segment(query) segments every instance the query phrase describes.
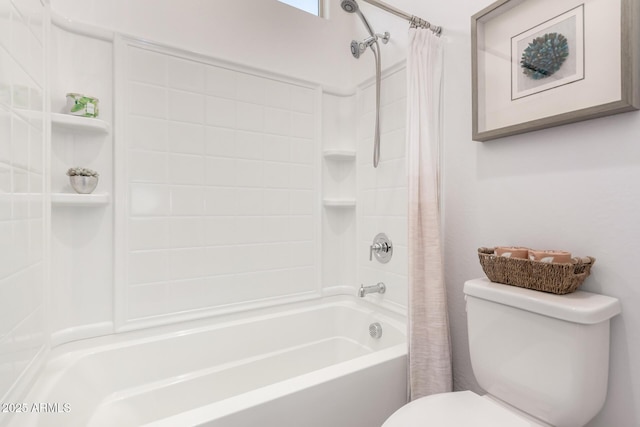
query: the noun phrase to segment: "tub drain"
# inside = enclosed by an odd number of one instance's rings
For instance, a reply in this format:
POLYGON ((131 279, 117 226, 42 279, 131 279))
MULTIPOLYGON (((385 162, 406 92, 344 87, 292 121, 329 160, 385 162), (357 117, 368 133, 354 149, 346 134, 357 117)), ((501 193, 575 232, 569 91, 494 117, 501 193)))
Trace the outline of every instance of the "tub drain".
POLYGON ((382 327, 380 323, 376 322, 371 324, 370 323, 369 330, 370 336, 373 338, 379 339, 382 335, 382 327))

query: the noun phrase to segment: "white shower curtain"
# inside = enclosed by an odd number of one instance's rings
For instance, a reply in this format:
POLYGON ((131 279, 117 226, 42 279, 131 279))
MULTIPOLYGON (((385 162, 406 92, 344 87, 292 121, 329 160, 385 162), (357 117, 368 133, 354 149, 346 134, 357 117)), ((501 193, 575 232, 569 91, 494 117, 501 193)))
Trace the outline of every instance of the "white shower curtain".
POLYGON ((409 51, 407 63, 408 91, 407 117, 409 196, 409 327, 409 395, 411 400, 431 394, 452 391, 451 349, 441 248, 439 200, 439 174, 442 73, 442 40, 427 29, 410 28, 409 33, 409 51))

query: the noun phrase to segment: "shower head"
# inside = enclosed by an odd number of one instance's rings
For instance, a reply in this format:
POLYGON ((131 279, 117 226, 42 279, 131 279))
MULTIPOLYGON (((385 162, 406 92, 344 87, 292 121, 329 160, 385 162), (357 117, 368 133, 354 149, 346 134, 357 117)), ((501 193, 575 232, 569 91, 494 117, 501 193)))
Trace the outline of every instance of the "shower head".
POLYGON ((377 40, 375 36, 374 37, 370 37, 361 42, 354 40, 352 41, 350 46, 353 57, 357 59, 359 58, 361 54, 365 52, 367 48, 373 45, 377 40))
POLYGON ((366 28, 370 35, 370 36, 374 37, 375 33, 370 25, 367 20, 362 13, 359 8, 359 6, 355 0, 341 0, 341 6, 344 11, 348 13, 355 13, 359 16, 366 28))
POLYGON ((359 7, 355 0, 342 0, 341 5, 342 9, 346 12, 349 13, 353 13, 359 10, 359 7))

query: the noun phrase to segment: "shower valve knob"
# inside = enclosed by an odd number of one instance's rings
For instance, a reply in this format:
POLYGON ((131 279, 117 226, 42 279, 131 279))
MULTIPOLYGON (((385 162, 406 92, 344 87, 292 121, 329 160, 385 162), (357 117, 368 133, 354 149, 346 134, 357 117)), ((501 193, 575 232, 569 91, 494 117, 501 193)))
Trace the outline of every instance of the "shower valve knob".
POLYGON ((374 239, 372 244, 370 246, 370 253, 369 260, 372 261, 374 256, 379 262, 383 263, 387 263, 391 259, 393 252, 393 247, 391 242, 389 238, 383 233, 379 233, 374 239))

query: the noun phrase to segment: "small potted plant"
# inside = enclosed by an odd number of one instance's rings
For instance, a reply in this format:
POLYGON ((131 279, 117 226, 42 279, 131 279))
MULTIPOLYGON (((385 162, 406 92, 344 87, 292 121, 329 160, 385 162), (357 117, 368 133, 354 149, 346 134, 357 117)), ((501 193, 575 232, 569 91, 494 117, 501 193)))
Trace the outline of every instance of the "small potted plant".
POLYGON ((94 191, 98 183, 99 174, 97 172, 87 168, 75 167, 69 169, 66 174, 69 176, 71 186, 77 193, 84 194, 89 194, 94 191))

